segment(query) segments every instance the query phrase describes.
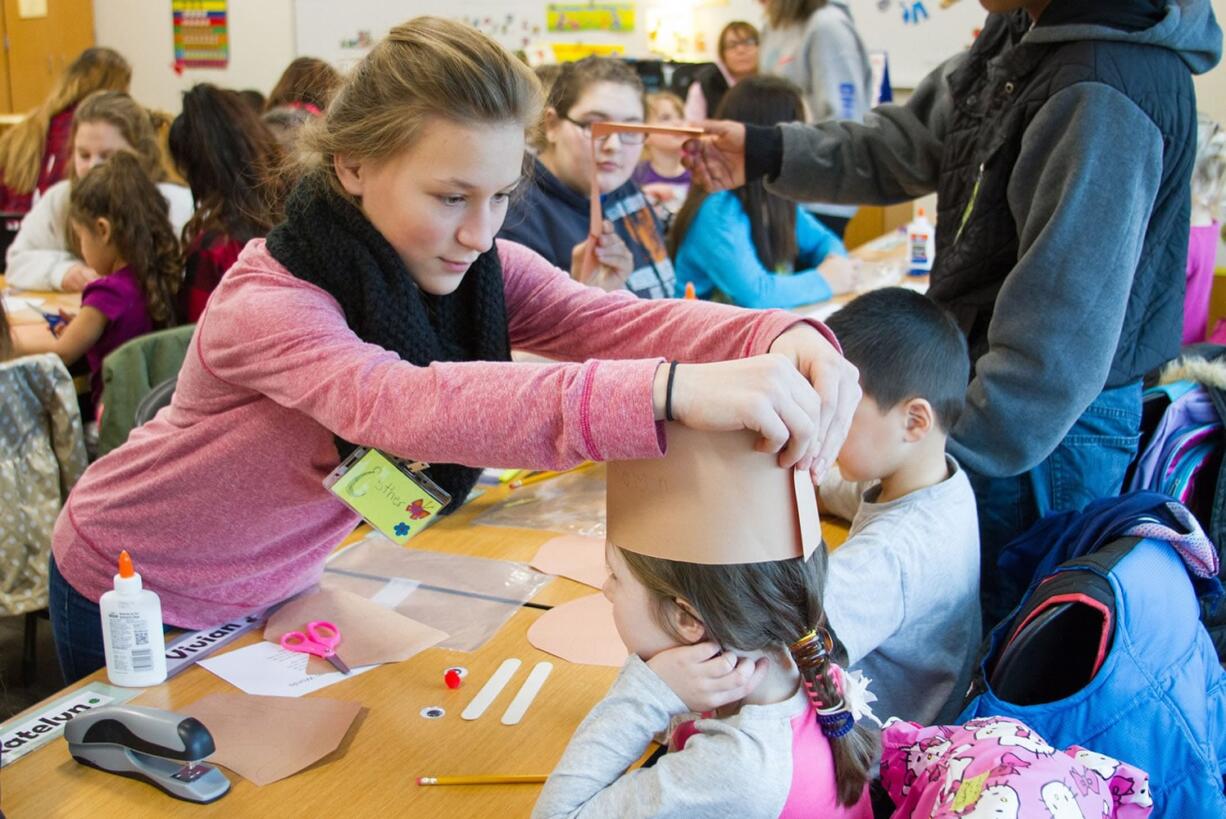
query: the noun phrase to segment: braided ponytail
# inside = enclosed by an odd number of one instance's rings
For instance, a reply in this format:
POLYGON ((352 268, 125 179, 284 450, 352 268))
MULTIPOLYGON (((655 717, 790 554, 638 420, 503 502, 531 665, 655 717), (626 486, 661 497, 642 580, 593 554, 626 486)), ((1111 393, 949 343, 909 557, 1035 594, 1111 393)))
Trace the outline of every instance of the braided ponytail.
POLYGON ((819 607, 818 625, 789 645, 789 649, 801 674, 802 684, 814 709, 817 721, 830 743, 834 763, 839 804, 852 807, 862 797, 871 766, 877 757, 878 743, 876 735, 861 721, 856 720, 843 697, 843 670, 833 662, 834 640, 829 630, 824 627, 825 618, 819 607))

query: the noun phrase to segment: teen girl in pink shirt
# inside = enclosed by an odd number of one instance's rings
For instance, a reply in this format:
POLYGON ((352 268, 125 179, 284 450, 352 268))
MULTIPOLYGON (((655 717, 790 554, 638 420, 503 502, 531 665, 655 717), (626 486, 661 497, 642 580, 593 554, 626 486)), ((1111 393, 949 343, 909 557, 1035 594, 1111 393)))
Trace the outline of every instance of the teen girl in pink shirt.
POLYGON ((752 312, 700 302, 651 301, 585 287, 519 244, 494 239, 524 168, 524 133, 541 111, 539 82, 525 65, 477 31, 452 21, 419 17, 395 28, 353 71, 323 117, 302 137, 311 157, 286 205, 286 219, 263 240, 252 240, 216 289, 200 318, 170 406, 85 472, 56 524, 50 612, 65 677, 75 680, 104 664, 96 599, 109 587, 119 549, 128 549, 147 586, 160 595, 166 624, 199 629, 271 605, 317 581, 326 555, 359 521, 320 482, 356 444, 431 463, 430 475, 461 503, 483 465, 563 468, 584 461, 660 456, 666 445, 659 422, 667 416, 699 429, 754 429, 781 463, 823 472, 837 452, 859 397, 857 376, 823 326, 780 312, 752 312), (559 360, 552 364, 511 363, 512 346, 559 360))

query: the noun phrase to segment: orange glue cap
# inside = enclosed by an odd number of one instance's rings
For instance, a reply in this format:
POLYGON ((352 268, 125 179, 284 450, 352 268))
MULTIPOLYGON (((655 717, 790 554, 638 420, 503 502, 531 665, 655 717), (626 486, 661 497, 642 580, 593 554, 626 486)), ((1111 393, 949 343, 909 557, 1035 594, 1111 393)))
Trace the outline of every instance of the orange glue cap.
POLYGON ((134 574, 134 568, 129 554, 126 550, 122 550, 119 556, 118 563, 119 575, 123 578, 131 578, 134 574))

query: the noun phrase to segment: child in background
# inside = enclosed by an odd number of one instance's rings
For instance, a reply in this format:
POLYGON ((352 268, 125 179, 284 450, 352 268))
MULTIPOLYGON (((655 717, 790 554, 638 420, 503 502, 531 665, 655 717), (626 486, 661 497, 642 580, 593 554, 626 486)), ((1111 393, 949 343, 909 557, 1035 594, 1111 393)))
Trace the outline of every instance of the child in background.
MULTIPOLYGON (((690 172, 682 164, 682 147, 686 137, 651 134, 646 138, 646 158, 638 165, 633 177, 653 204, 657 214, 666 224, 680 208, 685 199, 690 183, 690 172)), ((656 92, 646 96, 647 120, 649 124, 678 126, 684 123, 683 101, 671 92, 656 92)))
POLYGON ((1196 343, 1205 340, 1207 330, 1209 304, 1221 224, 1217 218, 1223 202, 1223 185, 1226 180, 1226 134, 1217 123, 1202 116, 1198 123, 1197 153, 1191 183, 1192 198, 1191 225, 1187 263, 1182 344, 1196 343))
POLYGON ((34 196, 43 194, 68 173, 72 154, 72 137, 74 110, 83 99, 97 90, 128 91, 132 70, 123 56, 108 48, 89 48, 82 52, 68 67, 47 99, 23 120, 0 136, 0 211, 9 214, 25 214, 32 208, 34 196))
POLYGON ((978 526, 975 499, 967 477, 945 450, 947 435, 962 410, 969 369, 965 338, 950 316, 927 297, 903 288, 885 288, 859 296, 829 319, 847 358, 859 369, 863 396, 834 469, 819 488, 823 508, 852 522, 848 539, 830 555, 825 592, 826 610, 832 626, 846 649, 849 663, 872 680, 882 718, 893 716, 926 724, 951 718, 944 708, 951 696, 965 691, 980 633, 978 526))
POLYGON ((208 84, 199 84, 183 94, 183 107, 170 129, 169 148, 178 169, 188 181, 197 209, 183 230, 185 277, 180 291, 179 312, 184 322, 195 323, 209 296, 249 239, 264 236, 279 219, 281 197, 276 185, 282 153, 271 132, 246 105, 237 93, 208 84))
MULTIPOLYGON (((716 298, 749 308, 790 307, 824 301, 853 287, 854 274, 843 244, 837 236, 793 202, 769 192, 761 179, 735 190, 709 193, 698 184, 692 187, 668 237, 677 268, 677 297, 682 297, 686 283, 693 283, 698 298, 716 298)), ((786 80, 762 75, 744 80, 725 95, 718 117, 760 126, 770 126, 799 119, 804 111, 798 88, 786 80)))
POLYGON ((524 244, 581 282, 610 291, 628 289, 643 298, 669 298, 674 292, 674 272, 664 244, 664 228, 637 184, 631 178, 642 152, 643 134, 612 134, 598 143, 594 160, 590 124, 605 121, 642 123, 644 116, 641 80, 633 69, 616 59, 593 57, 562 65, 549 94, 541 122, 535 130, 538 154, 522 195, 514 198, 499 236, 524 244), (594 161, 605 221, 594 254, 594 270, 585 269, 590 231, 590 191, 594 161))
POLYGON ((846 675, 835 663, 823 606, 824 554, 816 532, 816 550, 804 558, 803 538, 797 537, 797 501, 806 502, 816 524, 816 501, 796 498, 791 474, 754 449, 751 436, 685 434, 669 429, 669 451, 661 462, 610 463, 606 595, 612 605, 616 629, 631 653, 608 694, 584 719, 543 789, 533 819, 560 817, 872 817, 866 786, 877 743, 861 720, 867 703, 858 677, 846 675), (668 733, 667 750, 652 766, 628 770, 657 736, 668 733), (746 537, 741 504, 758 517, 782 522, 746 537), (753 485, 741 486, 736 477, 753 477, 753 485), (663 478, 669 491, 656 490, 663 478))
POLYGON ((320 59, 311 57, 298 57, 289 64, 268 96, 264 110, 269 111, 285 106, 302 107, 316 115, 323 114, 332 98, 342 83, 342 77, 330 64, 320 59))
POLYGON ((122 150, 74 184, 69 205, 69 220, 87 264, 99 275, 84 287, 80 312, 57 330, 57 336, 39 344, 20 342, 18 354, 55 352, 69 367, 84 355, 89 363, 92 401, 96 408, 102 391, 101 364, 106 355, 123 343, 153 330, 174 325, 174 298, 181 276, 180 246, 169 220, 168 203, 148 175, 141 158, 122 150))
POLYGON ((72 176, 50 187, 26 217, 6 256, 8 285, 30 290, 48 290, 79 291, 99 275, 71 249, 67 218, 71 187, 90 170, 120 152, 132 152, 140 159, 139 164, 167 201, 171 223, 177 236, 190 217, 193 209, 191 192, 185 187, 164 182, 165 172, 155 130, 149 113, 124 92, 100 91, 85 99, 77 109, 74 120, 72 176))

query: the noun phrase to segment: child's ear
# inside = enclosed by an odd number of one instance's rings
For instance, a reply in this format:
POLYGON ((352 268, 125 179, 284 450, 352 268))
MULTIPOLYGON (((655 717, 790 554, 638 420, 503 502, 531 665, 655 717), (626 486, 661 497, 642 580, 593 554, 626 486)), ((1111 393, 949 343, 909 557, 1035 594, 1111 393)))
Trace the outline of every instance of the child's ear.
POLYGON ((904 412, 904 440, 909 443, 915 443, 926 437, 936 425, 935 413, 930 403, 925 398, 912 398, 905 403, 904 412))
POLYGON ((100 217, 95 220, 91 231, 99 240, 104 245, 110 243, 112 232, 112 226, 109 220, 103 217, 100 217))
POLYGON ((705 625, 694 610, 688 601, 681 598, 675 598, 672 611, 673 625, 678 635, 685 643, 690 644, 702 641, 706 635, 705 625))
POLYGON ((562 119, 558 114, 555 108, 551 106, 547 106, 542 115, 541 128, 546 140, 549 144, 553 144, 557 139, 557 131, 561 124, 562 119))
POLYGON ((346 192, 355 197, 361 197, 364 191, 364 185, 363 164, 359 161, 346 157, 336 155, 333 160, 334 168, 339 181, 346 192))

